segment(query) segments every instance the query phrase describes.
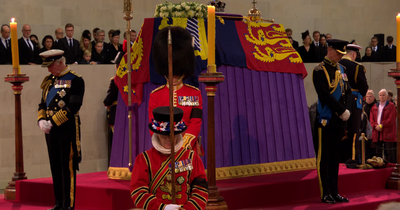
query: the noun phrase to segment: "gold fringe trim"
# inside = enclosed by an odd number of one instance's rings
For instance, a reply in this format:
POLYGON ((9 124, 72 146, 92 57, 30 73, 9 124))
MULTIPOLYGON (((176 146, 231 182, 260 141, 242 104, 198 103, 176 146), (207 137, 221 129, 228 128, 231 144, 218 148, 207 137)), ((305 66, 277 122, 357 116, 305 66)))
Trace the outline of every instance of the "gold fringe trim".
POLYGON ((244 177, 257 176, 271 174, 286 172, 306 170, 315 169, 316 167, 316 158, 309 158, 307 159, 302 159, 286 161, 267 163, 247 165, 227 167, 217 168, 216 171, 216 180, 220 180, 237 178, 244 177))
POLYGON ((129 168, 117 167, 109 167, 107 173, 109 179, 129 180, 131 179, 131 171, 130 173, 129 168))
MULTIPOLYGON (((220 180, 237 178, 246 177, 256 176, 294 171, 309 170, 316 169, 316 158, 309 158, 307 159, 302 159, 286 161, 267 163, 247 165, 216 168, 216 180, 220 180)), ((111 179, 130 180, 131 174, 128 168, 114 167, 108 167, 108 178, 111 179)))

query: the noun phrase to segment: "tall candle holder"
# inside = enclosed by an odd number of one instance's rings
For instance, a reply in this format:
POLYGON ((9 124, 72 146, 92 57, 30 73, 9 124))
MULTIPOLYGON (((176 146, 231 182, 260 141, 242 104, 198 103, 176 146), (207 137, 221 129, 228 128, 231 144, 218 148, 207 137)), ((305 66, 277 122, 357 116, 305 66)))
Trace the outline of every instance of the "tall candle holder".
POLYGON ((9 200, 16 200, 16 193, 15 182, 19 180, 23 180, 27 178, 24 171, 23 152, 22 124, 21 101, 21 96, 23 87, 22 84, 29 81, 29 77, 25 74, 21 74, 20 69, 18 54, 17 29, 17 24, 13 18, 10 24, 11 32, 11 41, 12 53, 13 69, 12 74, 7 74, 4 81, 12 84, 12 89, 14 92, 15 100, 15 169, 16 171, 12 179, 8 184, 4 191, 4 199, 9 200))
POLYGON ((207 93, 208 105, 208 119, 207 124, 208 128, 207 139, 207 175, 209 194, 208 200, 206 208, 210 210, 229 209, 224 199, 220 194, 216 185, 216 177, 215 154, 215 131, 214 106, 214 102, 215 94, 217 90, 217 84, 224 82, 224 75, 220 72, 216 72, 215 55, 215 36, 216 32, 215 23, 215 6, 208 6, 208 21, 207 19, 208 27, 208 64, 206 73, 202 73, 199 77, 199 81, 206 85, 205 89, 207 93))

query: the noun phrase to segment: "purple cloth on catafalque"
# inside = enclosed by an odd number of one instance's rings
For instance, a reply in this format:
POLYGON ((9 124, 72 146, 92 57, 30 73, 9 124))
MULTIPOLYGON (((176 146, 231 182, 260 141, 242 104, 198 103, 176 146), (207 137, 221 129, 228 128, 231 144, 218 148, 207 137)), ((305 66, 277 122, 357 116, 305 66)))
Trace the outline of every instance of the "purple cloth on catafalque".
MULTIPOLYGON (((311 158, 315 157, 314 153, 308 109, 302 75, 298 74, 256 71, 245 68, 226 66, 221 66, 217 69, 225 75, 225 82, 219 84, 215 99, 215 133, 216 167, 224 167, 311 158)), ((144 84, 143 103, 139 106, 133 105, 132 140, 132 155, 133 159, 142 152, 152 147, 148 126, 148 109, 149 95, 158 85, 149 82, 144 84)), ((111 156, 110 167, 128 167, 129 160, 128 124, 127 109, 123 101, 119 96, 116 116, 114 136, 111 156)), ((202 159, 206 168, 207 144, 207 97, 204 84, 200 84, 203 98, 203 121, 200 136, 202 136, 202 144, 206 154, 202 159)))

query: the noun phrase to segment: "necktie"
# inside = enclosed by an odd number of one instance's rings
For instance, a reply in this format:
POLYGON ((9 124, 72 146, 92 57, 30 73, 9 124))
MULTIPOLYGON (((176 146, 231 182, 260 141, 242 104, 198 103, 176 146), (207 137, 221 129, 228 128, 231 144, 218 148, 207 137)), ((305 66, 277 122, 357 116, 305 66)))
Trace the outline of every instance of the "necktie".
POLYGON ((73 47, 72 39, 69 39, 69 45, 72 51, 73 47))
POLYGON ((9 43, 8 39, 4 40, 6 41, 6 48, 9 49, 10 45, 9 47, 9 43))
POLYGON ((316 44, 317 48, 319 45, 318 41, 316 44))
POLYGON ((29 43, 29 39, 27 39, 27 42, 29 49, 30 47, 33 52, 33 48, 30 42, 29 43))

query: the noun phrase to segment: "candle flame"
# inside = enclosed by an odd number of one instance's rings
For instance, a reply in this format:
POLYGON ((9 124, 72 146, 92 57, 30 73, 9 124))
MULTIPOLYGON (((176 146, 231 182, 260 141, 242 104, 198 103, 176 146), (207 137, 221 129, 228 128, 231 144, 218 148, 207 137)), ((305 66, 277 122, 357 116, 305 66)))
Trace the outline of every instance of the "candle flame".
POLYGON ((14 23, 15 19, 16 18, 11 18, 11 22, 14 23))
POLYGON ((400 16, 400 14, 399 12, 397 16, 400 16))

